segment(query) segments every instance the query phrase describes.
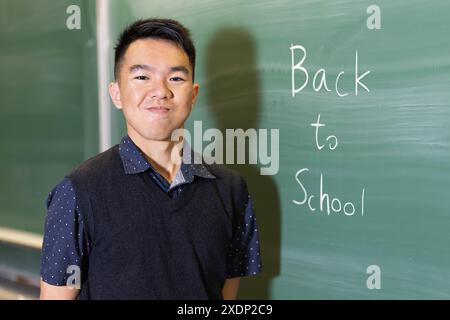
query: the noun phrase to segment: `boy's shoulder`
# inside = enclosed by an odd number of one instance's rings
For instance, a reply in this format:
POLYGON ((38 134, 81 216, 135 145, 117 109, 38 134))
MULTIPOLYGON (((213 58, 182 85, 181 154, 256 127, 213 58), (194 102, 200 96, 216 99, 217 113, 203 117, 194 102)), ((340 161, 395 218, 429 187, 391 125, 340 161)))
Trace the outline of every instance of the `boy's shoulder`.
POLYGON ((89 177, 98 176, 104 174, 106 169, 110 166, 107 165, 117 160, 118 152, 118 145, 115 145, 110 148, 84 161, 80 164, 73 168, 67 175, 69 178, 77 175, 89 177))

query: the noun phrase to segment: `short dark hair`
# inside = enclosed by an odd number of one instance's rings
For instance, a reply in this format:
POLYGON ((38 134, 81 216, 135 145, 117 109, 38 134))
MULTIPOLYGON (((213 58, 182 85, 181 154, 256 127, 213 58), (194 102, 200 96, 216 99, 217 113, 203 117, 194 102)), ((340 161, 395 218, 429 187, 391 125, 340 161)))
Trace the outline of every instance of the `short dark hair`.
POLYGON ((195 47, 191 38, 190 31, 177 21, 170 19, 151 18, 138 20, 125 28, 119 37, 115 50, 114 72, 114 76, 117 81, 119 67, 130 44, 137 40, 149 38, 168 40, 179 46, 187 54, 192 70, 192 80, 194 80, 195 68, 195 60, 196 52, 195 47))

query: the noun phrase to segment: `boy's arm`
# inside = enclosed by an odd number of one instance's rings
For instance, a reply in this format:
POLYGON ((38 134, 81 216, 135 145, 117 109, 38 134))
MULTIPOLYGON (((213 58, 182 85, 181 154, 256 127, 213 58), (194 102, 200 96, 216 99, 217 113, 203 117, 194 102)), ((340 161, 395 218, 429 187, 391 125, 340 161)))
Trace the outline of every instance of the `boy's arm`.
POLYGON ((78 296, 80 290, 66 286, 57 286, 51 285, 41 280, 40 285, 40 300, 75 300, 78 296))
POLYGON ((223 299, 226 300, 236 300, 240 281, 240 277, 235 277, 237 278, 229 278, 225 280, 225 282, 224 286, 222 290, 223 299))

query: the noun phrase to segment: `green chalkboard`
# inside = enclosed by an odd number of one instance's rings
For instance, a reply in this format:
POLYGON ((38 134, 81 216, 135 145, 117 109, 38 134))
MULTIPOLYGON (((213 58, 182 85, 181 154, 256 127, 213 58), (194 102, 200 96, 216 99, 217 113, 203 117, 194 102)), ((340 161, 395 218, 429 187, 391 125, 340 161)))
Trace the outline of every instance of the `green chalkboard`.
POLYGON ((98 118, 96 74, 95 5, 88 1, 18 0, 5 0, 0 3, 0 91, 1 100, 0 117, 1 121, 0 130, 0 226, 42 234, 46 211, 45 200, 52 187, 56 185, 73 166, 97 152, 98 148, 97 127, 98 118), (66 23, 69 15, 66 10, 71 5, 76 5, 80 8, 81 20, 81 29, 68 29, 66 23))
MULTIPOLYGON (((186 127, 193 130, 194 121, 202 120, 203 131, 208 128, 279 129, 279 172, 275 175, 260 175, 260 165, 229 165, 245 175, 253 198, 261 234, 264 274, 253 279, 243 279, 240 298, 303 299, 383 299, 450 298, 450 61, 449 19, 450 5, 448 1, 378 1, 379 20, 370 6, 373 1, 171 1, 116 1, 111 2, 112 35, 114 39, 124 26, 135 19, 154 16, 176 18, 191 29, 198 50, 197 79, 200 85, 200 97, 186 127), (304 89, 292 96, 292 65, 300 63, 303 52, 290 46, 302 46, 307 53, 302 65, 308 72, 309 80, 304 89), (355 93, 355 73, 361 77, 367 70, 371 72, 359 80, 370 92, 359 84, 355 93), (323 87, 315 92, 325 72, 329 92, 323 87), (338 93, 334 84, 339 75, 338 93), (328 215, 327 200, 332 207, 328 215)), ((297 67, 294 71, 295 88, 300 88, 306 79, 304 73, 297 67)), ((115 135, 120 136, 124 132, 116 129, 115 135)))
MULTIPOLYGON (((98 152, 98 120, 96 62, 95 16, 95 2, 86 0, 68 1, 39 0, 5 0, 0 2, 0 151, 0 228, 43 234, 46 211, 46 199, 49 192, 64 176, 75 165, 98 152), (81 20, 80 29, 67 29, 67 19, 74 12, 66 9, 75 4, 80 10, 81 20)), ((0 272, 11 270, 19 274, 24 273, 38 277, 40 251, 33 249, 0 243, 0 272)))

